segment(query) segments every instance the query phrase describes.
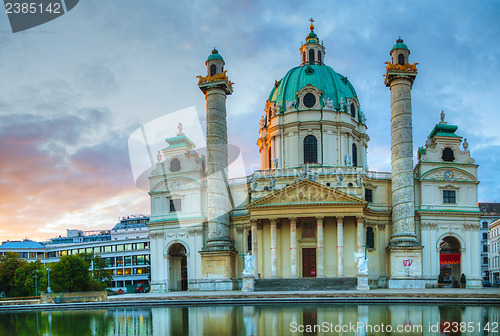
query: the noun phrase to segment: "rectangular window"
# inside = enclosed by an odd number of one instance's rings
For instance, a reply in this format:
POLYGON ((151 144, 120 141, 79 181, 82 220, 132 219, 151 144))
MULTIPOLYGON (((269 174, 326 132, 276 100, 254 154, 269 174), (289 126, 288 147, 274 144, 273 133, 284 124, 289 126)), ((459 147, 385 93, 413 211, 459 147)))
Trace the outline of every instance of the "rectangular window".
POLYGON ((136 256, 136 263, 137 261, 136 265, 145 265, 145 256, 143 255, 140 255, 136 256))
POLYGON ((123 266, 123 257, 119 256, 121 257, 116 257, 116 265, 119 266, 123 266))
POLYGON ((112 247, 111 245, 108 245, 104 246, 104 252, 112 252, 112 247))
POLYGON ((134 266, 138 265, 137 260, 137 256, 132 256, 132 265, 134 266))
POLYGON ((374 247, 374 240, 375 242, 374 236, 374 232, 372 227, 367 227, 366 234, 366 247, 369 248, 373 249, 374 247))
POLYGON ((483 239, 486 240, 487 238, 487 232, 483 232, 483 239))
POLYGON ((116 271, 116 275, 123 275, 123 269, 117 269, 116 271))
POLYGON ((124 265, 127 266, 131 266, 131 256, 125 256, 124 259, 124 265))
POLYGON ((372 201, 373 203, 373 193, 372 189, 365 189, 365 200, 371 203, 372 201))
POLYGON ((181 199, 170 199, 169 202, 170 208, 170 212, 177 212, 182 211, 181 199))
POLYGON ((124 247, 125 250, 131 250, 132 248, 132 244, 125 244, 124 247))
POLYGON ((483 257, 483 264, 488 264, 488 257, 483 257))
POLYGON ((483 252, 488 252, 488 246, 487 245, 483 245, 483 252))
POLYGON ((443 203, 453 204, 456 203, 456 192, 453 190, 443 190, 443 203))
POLYGON ((116 245, 116 251, 123 251, 124 247, 123 249, 123 245, 116 245))

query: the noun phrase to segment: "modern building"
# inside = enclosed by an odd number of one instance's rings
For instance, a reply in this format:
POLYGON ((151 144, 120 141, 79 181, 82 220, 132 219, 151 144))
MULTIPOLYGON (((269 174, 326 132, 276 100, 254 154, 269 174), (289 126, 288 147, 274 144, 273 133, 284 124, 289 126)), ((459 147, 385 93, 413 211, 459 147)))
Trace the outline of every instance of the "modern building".
POLYGON ((149 230, 146 224, 150 217, 142 215, 133 215, 135 216, 124 217, 110 230, 91 231, 73 230, 67 230, 67 236, 54 238, 42 243, 29 240, 3 242, 0 246, 0 256, 4 255, 7 251, 19 253, 22 258, 30 262, 39 260, 43 263, 57 262, 61 256, 82 253, 93 253, 102 257, 106 262, 109 270, 113 270, 112 290, 125 289, 126 285, 149 283, 150 265, 150 255, 149 230))
POLYGON ((162 150, 150 177, 151 218, 148 224, 151 231, 152 291, 187 290, 224 290, 241 288, 243 267, 254 274, 255 286, 272 286, 273 282, 318 284, 328 280, 333 284, 359 287, 419 288, 437 284, 440 273, 449 284, 464 274, 469 288, 481 288, 480 250, 477 165, 470 154, 467 141, 457 134, 458 126, 447 124, 444 114, 426 139, 418 140, 424 145, 418 149, 418 164, 413 166, 411 91, 417 72, 416 63, 410 64, 410 51, 400 38, 392 48, 383 83, 391 90, 391 101, 386 104, 391 110, 391 173, 369 171, 367 164, 368 132, 365 120, 371 116, 363 111, 361 100, 350 81, 325 63, 326 48, 317 36, 311 23, 309 32, 299 49, 298 65, 289 70, 281 80, 272 83, 256 139, 260 157, 260 169, 250 175, 237 179, 227 179, 227 172, 230 168, 231 154, 227 146, 226 98, 233 93, 233 83, 229 80, 223 57, 214 49, 206 61, 206 76, 199 76, 198 84, 207 101, 207 155, 196 152, 194 144, 180 128, 177 136, 166 139, 168 146, 162 150), (245 255, 252 255, 249 263, 244 262, 245 255))
POLYGON ((500 203, 479 203, 478 205, 482 214, 480 219, 481 225, 481 247, 481 272, 483 279, 490 281, 489 262, 489 255, 488 251, 489 247, 488 238, 488 234, 489 228, 492 223, 500 218, 500 203))
POLYGON ((490 283, 494 286, 498 286, 500 283, 500 219, 498 219, 489 224, 488 244, 489 278, 490 283))

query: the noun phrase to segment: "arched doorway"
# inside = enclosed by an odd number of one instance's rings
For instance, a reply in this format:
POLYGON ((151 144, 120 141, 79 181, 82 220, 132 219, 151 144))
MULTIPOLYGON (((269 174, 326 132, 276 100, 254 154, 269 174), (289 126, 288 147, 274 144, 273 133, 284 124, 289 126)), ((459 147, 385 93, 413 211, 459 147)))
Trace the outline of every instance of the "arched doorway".
POLYGON ((461 255, 460 250, 461 248, 460 241, 456 238, 452 236, 445 236, 441 241, 439 246, 440 248, 440 277, 439 282, 444 283, 446 287, 459 286, 460 282, 461 270, 461 255))
POLYGON ((186 248, 180 243, 175 243, 170 246, 168 254, 169 262, 169 290, 174 291, 187 291, 188 287, 187 278, 188 280, 187 267, 187 263, 186 248))

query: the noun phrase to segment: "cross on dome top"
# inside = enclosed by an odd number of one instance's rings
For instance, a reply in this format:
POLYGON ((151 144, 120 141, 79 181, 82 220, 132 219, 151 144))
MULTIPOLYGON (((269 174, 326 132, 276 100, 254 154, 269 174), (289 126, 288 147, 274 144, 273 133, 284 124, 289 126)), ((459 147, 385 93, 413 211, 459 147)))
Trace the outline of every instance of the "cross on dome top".
POLYGON ((312 17, 310 17, 312 18, 308 20, 312 23, 311 24, 310 27, 309 27, 312 32, 314 29, 314 24, 313 23, 314 21, 312 17))

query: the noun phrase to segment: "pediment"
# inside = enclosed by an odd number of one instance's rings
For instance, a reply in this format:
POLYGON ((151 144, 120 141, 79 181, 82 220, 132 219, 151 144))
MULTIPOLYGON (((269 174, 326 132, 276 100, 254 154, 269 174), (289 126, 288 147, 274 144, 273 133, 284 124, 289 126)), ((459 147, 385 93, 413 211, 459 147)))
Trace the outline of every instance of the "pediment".
POLYGON ((446 180, 445 175, 446 172, 450 171, 454 174, 447 175, 448 181, 453 182, 451 181, 458 182, 463 182, 467 181, 478 182, 477 178, 468 172, 458 168, 454 167, 439 167, 426 172, 420 177, 420 180, 437 180, 439 181, 446 180))
POLYGON ((283 205, 306 204, 340 204, 363 205, 367 203, 365 200, 355 197, 333 188, 327 187, 315 182, 308 180, 302 180, 272 193, 253 202, 246 207, 249 208, 264 206, 283 205))

